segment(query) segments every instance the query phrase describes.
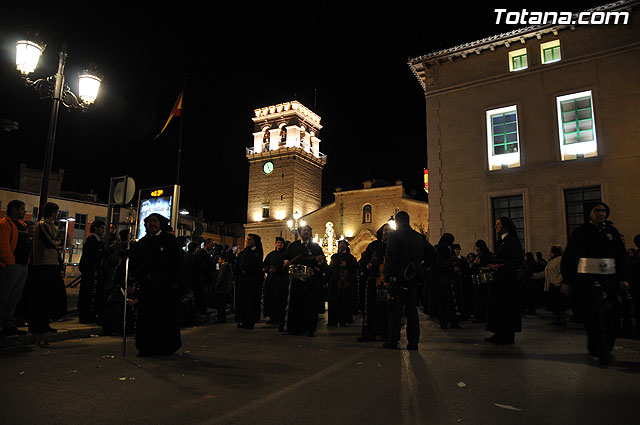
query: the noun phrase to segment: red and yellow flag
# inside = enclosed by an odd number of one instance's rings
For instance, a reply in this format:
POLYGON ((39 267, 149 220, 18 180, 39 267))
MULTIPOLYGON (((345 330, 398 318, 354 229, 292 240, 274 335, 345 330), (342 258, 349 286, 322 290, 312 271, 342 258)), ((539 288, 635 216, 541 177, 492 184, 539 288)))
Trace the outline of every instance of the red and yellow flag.
POLYGON ((174 116, 179 116, 182 114, 183 106, 182 104, 183 100, 183 91, 181 91, 172 110, 166 123, 160 132, 154 138, 154 140, 158 138, 164 131, 167 127, 174 116))

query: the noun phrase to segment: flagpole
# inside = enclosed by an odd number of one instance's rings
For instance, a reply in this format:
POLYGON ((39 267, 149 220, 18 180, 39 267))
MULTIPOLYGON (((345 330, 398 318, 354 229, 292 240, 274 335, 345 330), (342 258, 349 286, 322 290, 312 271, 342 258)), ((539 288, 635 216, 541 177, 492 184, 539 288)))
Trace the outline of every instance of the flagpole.
POLYGON ((184 110, 183 110, 180 116, 180 129, 178 141, 177 158, 176 181, 176 185, 180 185, 180 170, 181 162, 182 140, 183 127, 184 115, 184 110))
MULTIPOLYGON (((182 144, 183 134, 184 112, 184 104, 180 114, 180 126, 178 142, 177 156, 176 179, 176 185, 180 185, 180 176, 181 158, 182 144)), ((184 96, 184 92, 185 87, 186 83, 186 77, 184 77, 182 96, 184 96)), ((183 97, 181 102, 184 102, 184 97, 183 97)))

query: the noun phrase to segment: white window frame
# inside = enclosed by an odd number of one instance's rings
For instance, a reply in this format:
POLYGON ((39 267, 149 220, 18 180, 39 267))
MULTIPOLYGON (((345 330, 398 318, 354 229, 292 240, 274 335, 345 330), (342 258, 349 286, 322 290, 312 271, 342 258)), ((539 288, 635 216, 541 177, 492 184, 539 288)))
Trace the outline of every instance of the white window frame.
POLYGON ((509 60, 509 68, 510 72, 515 72, 524 70, 528 68, 528 64, 529 64, 527 51, 526 47, 524 48, 512 51, 511 50, 508 54, 509 60), (514 68, 513 63, 513 58, 525 55, 527 65, 524 66, 519 68, 514 68))
POLYGON ((591 90, 588 90, 580 92, 556 97, 557 120, 560 151, 562 161, 598 156, 597 134, 596 127, 596 121, 594 112, 593 95, 591 90), (568 144, 564 144, 564 135, 562 111, 562 102, 578 99, 583 97, 589 97, 590 99, 593 140, 584 142, 580 142, 568 144))
POLYGON ((520 151, 521 153, 520 136, 519 131, 517 105, 509 106, 486 111, 487 150, 488 160, 488 167, 490 171, 498 170, 506 168, 520 167, 521 161, 520 151), (516 124, 517 142, 518 148, 517 152, 494 155, 493 150, 494 146, 493 141, 492 121, 491 118, 493 115, 509 113, 513 111, 516 115, 516 124))
POLYGON ((562 53, 560 49, 560 57, 557 58, 552 60, 547 61, 544 54, 544 51, 548 49, 552 49, 556 47, 560 48, 560 41, 558 40, 554 40, 547 42, 540 45, 541 64, 548 64, 557 62, 561 60, 562 60, 562 53))

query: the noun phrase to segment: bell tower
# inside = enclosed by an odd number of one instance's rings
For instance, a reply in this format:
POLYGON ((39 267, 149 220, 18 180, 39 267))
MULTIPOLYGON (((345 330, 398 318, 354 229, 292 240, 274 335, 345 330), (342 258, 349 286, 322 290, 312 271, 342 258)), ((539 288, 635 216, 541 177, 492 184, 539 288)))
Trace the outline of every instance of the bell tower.
POLYGON ((319 151, 320 140, 318 134, 322 128, 319 116, 297 101, 292 101, 255 110, 254 123, 253 146, 246 149, 246 155, 249 162, 249 173, 247 219, 245 226, 245 233, 254 233, 260 235, 263 241, 265 254, 274 248, 275 237, 280 236, 288 240, 293 240, 294 236, 290 231, 287 222, 321 208, 322 173, 327 157, 319 151))

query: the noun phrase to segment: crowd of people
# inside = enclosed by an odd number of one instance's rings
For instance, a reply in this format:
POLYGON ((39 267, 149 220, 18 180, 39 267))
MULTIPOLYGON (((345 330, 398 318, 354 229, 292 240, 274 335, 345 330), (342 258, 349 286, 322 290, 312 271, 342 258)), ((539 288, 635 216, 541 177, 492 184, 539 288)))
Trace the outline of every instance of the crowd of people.
MULTIPOLYGON (((565 249, 552 245, 545 260, 543 253, 524 253, 515 227, 508 217, 496 219, 494 253, 483 240, 476 240, 472 252, 464 256, 452 233, 444 233, 435 246, 411 228, 408 213, 396 213, 396 229, 384 224, 358 260, 351 254, 348 240, 339 240, 337 252, 327 259, 320 246, 311 239, 312 227, 303 225, 293 243, 277 237, 272 250, 266 254, 259 234, 247 234, 245 248, 236 254, 229 246, 221 246, 208 239, 199 244, 173 235, 166 217, 153 213, 144 220, 146 235, 131 243, 128 229, 118 233, 113 225, 107 232, 105 222, 93 221, 79 265, 81 274, 78 308, 79 322, 101 324, 106 334, 135 333, 139 356, 172 355, 181 345, 180 329, 212 316, 216 323, 226 323, 231 312, 238 329, 251 330, 262 319, 282 332, 315 336, 320 315, 327 312, 327 328, 353 326, 355 316, 362 314, 360 342, 383 341, 383 348, 398 349, 403 319, 406 319, 407 349, 417 349, 420 341, 419 310, 430 317, 444 330, 460 328, 466 322, 483 323, 491 335, 484 341, 499 345, 515 344, 515 334, 522 331, 522 317, 543 309, 552 311, 552 326, 567 326, 567 312, 572 310, 571 320, 583 323, 587 331, 589 352, 606 365, 617 335, 635 333, 639 336, 636 302, 639 298, 640 263, 637 249, 625 250, 623 238, 608 219, 609 207, 600 201, 586 207, 586 223, 573 231, 565 249)), ((20 201, 11 201, 0 223, 0 318, 3 337, 22 334, 17 325, 27 321, 30 333, 56 332, 49 324, 67 314, 66 291, 62 277, 60 252, 63 244, 55 224, 59 206, 47 202, 37 223, 24 223, 25 205, 20 201)), ((640 250, 640 234, 633 239, 640 250)))
POLYGON ((30 332, 36 334, 57 331, 50 326, 51 321, 62 318, 67 312, 67 297, 60 266, 60 253, 63 243, 58 234, 58 229, 54 222, 58 213, 58 205, 48 202, 42 209, 42 219, 37 223, 27 223, 23 220, 25 216, 25 203, 18 200, 8 202, 6 215, 0 219, 0 324, 2 337, 25 334, 28 332, 17 328, 28 322, 30 332))

